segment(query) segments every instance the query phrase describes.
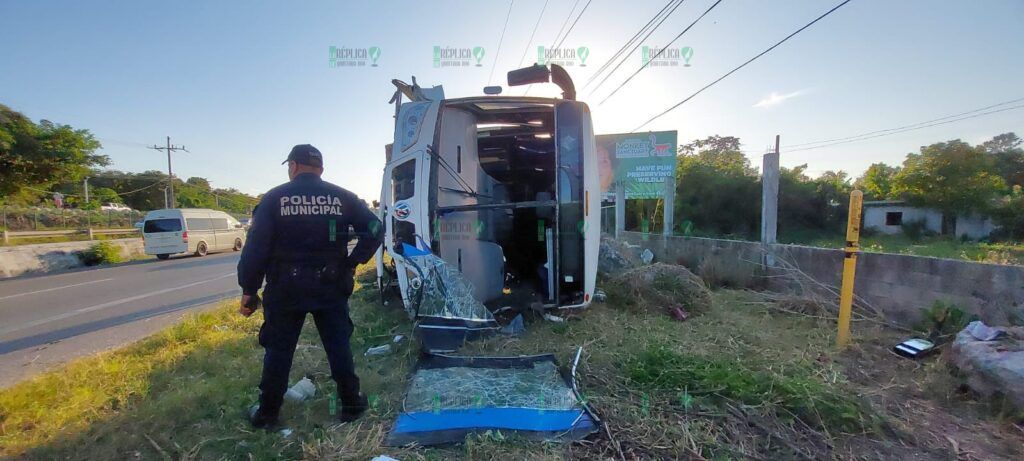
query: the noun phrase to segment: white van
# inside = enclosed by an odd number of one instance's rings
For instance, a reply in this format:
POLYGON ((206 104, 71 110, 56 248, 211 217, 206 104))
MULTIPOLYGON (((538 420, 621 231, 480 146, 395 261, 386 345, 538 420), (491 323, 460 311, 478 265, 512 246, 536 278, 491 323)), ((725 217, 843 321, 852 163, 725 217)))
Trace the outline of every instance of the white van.
POLYGON ((204 257, 208 252, 231 249, 238 252, 244 244, 246 233, 242 226, 235 218, 221 211, 206 209, 162 209, 149 212, 144 219, 142 230, 145 254, 155 255, 160 259, 165 259, 174 254, 189 253, 204 257))

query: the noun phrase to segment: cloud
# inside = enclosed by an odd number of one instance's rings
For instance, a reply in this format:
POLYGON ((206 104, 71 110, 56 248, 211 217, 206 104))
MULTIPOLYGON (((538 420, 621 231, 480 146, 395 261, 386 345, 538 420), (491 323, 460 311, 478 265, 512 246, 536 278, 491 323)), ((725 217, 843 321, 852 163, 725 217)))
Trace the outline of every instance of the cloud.
POLYGON ((771 94, 757 102, 753 107, 768 107, 777 105, 788 99, 805 94, 808 90, 798 90, 793 92, 784 94, 780 94, 776 92, 772 92, 771 94))

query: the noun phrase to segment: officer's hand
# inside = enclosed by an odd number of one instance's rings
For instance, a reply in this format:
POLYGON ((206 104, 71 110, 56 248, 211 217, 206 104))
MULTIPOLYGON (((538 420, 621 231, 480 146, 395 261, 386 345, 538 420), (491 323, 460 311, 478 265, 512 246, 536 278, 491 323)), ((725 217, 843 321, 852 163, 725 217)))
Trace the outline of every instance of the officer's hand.
POLYGON ((247 317, 251 316, 256 310, 252 308, 246 307, 251 301, 252 296, 243 294, 240 301, 239 312, 242 316, 247 317))

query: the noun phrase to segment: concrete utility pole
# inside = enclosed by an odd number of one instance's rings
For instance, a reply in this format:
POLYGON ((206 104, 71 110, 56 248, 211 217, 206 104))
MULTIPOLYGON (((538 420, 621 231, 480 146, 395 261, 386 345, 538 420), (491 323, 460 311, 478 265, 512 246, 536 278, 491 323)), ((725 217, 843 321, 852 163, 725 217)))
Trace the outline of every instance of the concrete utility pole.
POLYGON ((674 204, 675 182, 675 177, 674 173, 670 176, 665 178, 664 185, 665 187, 663 201, 663 220, 664 224, 663 229, 663 235, 668 236, 673 236, 674 218, 674 204))
POLYGON ((778 134, 775 139, 774 151, 763 155, 762 174, 762 208, 761 231, 761 242, 764 245, 777 243, 777 222, 780 167, 779 140, 780 138, 778 134))
POLYGON ((625 225, 625 209, 626 205, 625 190, 625 185, 620 182, 614 184, 615 190, 615 238, 619 239, 624 231, 625 225))
POLYGON ((166 147, 159 147, 154 144, 154 145, 148 148, 161 151, 166 151, 167 155, 168 171, 168 186, 169 196, 167 208, 176 208, 177 205, 173 188, 173 177, 171 159, 172 152, 180 151, 189 152, 184 146, 175 146, 171 145, 169 136, 166 137, 166 147))
POLYGON ((84 193, 84 199, 85 203, 89 203, 89 193, 88 182, 89 178, 85 177, 83 181, 84 193))

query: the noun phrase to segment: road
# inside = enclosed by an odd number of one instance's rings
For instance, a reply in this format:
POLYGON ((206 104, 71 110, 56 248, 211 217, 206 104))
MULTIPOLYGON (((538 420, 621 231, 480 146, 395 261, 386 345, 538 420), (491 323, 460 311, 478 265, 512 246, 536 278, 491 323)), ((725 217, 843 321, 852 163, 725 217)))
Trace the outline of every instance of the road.
POLYGON ((235 272, 240 253, 228 252, 201 257, 181 257, 163 261, 152 260, 111 267, 34 277, 0 281, 0 388, 78 356, 87 355, 136 340, 171 324, 185 313, 239 295, 235 272))

